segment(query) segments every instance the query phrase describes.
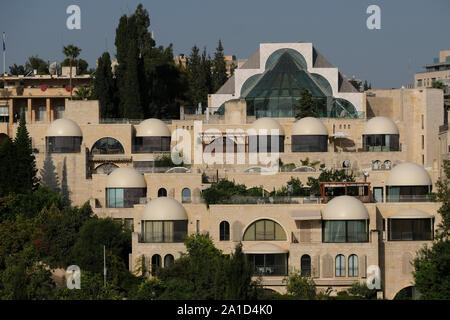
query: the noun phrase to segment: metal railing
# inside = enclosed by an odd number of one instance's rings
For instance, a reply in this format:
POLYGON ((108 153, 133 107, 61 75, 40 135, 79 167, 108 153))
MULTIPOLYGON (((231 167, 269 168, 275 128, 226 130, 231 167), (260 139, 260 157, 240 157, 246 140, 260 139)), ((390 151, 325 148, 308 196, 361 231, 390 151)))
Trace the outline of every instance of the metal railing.
POLYGON ((429 202, 433 201, 433 199, 431 195, 401 195, 397 196, 389 195, 386 198, 386 202, 429 202))
POLYGON ((143 234, 138 233, 138 237, 139 243, 181 243, 183 242, 185 237, 188 235, 187 231, 173 231, 173 232, 166 234, 163 232, 155 232, 143 234))
POLYGON ((286 265, 255 265, 253 270, 254 274, 254 275, 261 276, 282 276, 287 274, 286 265))

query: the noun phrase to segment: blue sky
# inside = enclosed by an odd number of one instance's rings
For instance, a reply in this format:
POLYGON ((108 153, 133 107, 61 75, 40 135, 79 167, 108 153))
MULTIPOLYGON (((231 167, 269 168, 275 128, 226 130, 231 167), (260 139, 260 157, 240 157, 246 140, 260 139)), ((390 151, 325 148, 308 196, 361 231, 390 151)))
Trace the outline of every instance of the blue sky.
POLYGON ((212 55, 220 37, 224 45, 226 54, 234 54, 239 59, 248 59, 261 42, 288 42, 303 41, 312 42, 323 55, 346 75, 369 80, 374 88, 384 88, 399 87, 412 82, 412 76, 439 54, 440 49, 450 49, 450 0, 254 0, 186 0, 182 1, 170 0, 135 1, 125 0, 3 0, 0 5, 0 32, 7 32, 7 68, 14 63, 23 64, 29 55, 36 55, 50 61, 63 59, 62 46, 72 43, 82 48, 81 56, 94 68, 96 59, 106 50, 115 54, 115 32, 120 16, 133 13, 138 3, 142 3, 149 12, 151 21, 150 29, 154 32, 157 44, 167 45, 173 42, 175 54, 188 53, 194 44, 207 48, 212 55), (67 30, 66 25, 66 7, 75 3, 81 7, 81 30, 67 30), (366 9, 372 3, 381 7, 381 30, 368 30, 366 26, 366 9))

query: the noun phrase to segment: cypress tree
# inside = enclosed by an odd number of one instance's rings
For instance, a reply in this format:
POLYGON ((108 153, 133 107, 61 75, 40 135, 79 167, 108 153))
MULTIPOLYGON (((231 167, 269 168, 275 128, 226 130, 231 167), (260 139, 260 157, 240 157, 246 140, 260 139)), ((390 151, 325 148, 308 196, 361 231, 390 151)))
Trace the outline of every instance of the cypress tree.
POLYGON ((116 107, 114 99, 115 91, 115 85, 111 65, 111 60, 110 56, 108 52, 104 52, 98 60, 98 66, 95 74, 94 85, 94 92, 96 97, 99 101, 100 107, 100 113, 102 118, 114 118, 119 117, 118 111, 116 107))
POLYGON ((35 158, 32 152, 32 143, 27 130, 26 126, 25 117, 23 113, 20 119, 16 137, 14 141, 16 152, 16 167, 15 176, 18 183, 16 186, 17 190, 15 191, 18 193, 27 193, 34 190, 38 187, 38 180, 36 176, 37 171, 36 167, 35 158))
POLYGON ((216 92, 227 80, 228 79, 226 71, 226 64, 223 51, 224 50, 222 44, 220 39, 214 55, 214 59, 212 63, 213 65, 213 72, 212 76, 213 80, 213 92, 216 92))
POLYGON ((40 171, 41 178, 41 182, 50 189, 54 191, 59 192, 60 190, 59 186, 58 177, 56 173, 56 168, 55 168, 50 152, 46 153, 46 157, 43 164, 43 168, 40 171))
POLYGON ((189 94, 188 92, 189 101, 195 110, 199 102, 203 104, 204 99, 205 81, 204 73, 202 69, 202 63, 198 48, 195 44, 192 48, 190 56, 189 56, 187 68, 189 84, 189 94))

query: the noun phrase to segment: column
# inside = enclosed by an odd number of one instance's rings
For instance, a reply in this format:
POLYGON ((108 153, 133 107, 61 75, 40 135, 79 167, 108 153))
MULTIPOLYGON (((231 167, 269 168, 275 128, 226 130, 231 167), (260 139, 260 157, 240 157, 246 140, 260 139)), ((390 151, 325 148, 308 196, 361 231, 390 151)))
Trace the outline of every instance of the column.
POLYGON ((46 98, 46 123, 50 123, 51 121, 51 110, 50 106, 51 106, 50 100, 51 102, 50 98, 46 98))
POLYGON ((28 123, 32 123, 32 100, 33 99, 29 98, 27 100, 27 121, 28 123))

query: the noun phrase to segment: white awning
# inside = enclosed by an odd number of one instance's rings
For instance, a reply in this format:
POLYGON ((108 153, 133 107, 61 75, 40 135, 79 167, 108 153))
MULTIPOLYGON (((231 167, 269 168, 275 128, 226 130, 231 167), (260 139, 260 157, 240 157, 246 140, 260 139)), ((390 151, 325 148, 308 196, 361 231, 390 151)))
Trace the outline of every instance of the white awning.
POLYGON ((321 212, 320 210, 314 209, 304 209, 302 210, 293 210, 291 213, 292 218, 294 218, 294 220, 320 220, 322 219, 321 212))
POLYGON ((286 253, 289 251, 286 249, 284 249, 276 245, 269 243, 260 243, 243 250, 245 254, 275 254, 286 253))

